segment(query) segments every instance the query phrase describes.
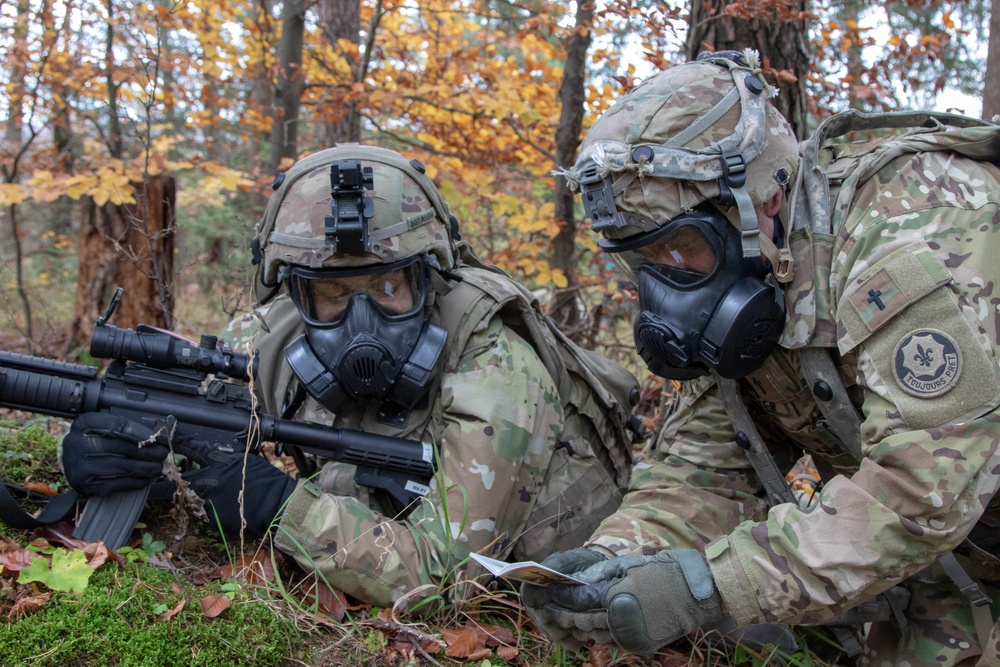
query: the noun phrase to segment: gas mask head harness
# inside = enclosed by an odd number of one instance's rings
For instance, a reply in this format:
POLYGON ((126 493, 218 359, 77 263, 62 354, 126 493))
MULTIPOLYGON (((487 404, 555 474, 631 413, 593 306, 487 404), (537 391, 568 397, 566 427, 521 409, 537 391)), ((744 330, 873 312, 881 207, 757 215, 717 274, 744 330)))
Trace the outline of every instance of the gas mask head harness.
POLYGON ((378 406, 379 421, 403 426, 410 411, 426 399, 437 374, 448 334, 445 329, 427 319, 435 294, 433 273, 453 267, 452 242, 457 235, 457 224, 418 161, 407 161, 394 151, 348 144, 308 157, 276 182, 277 202, 272 198, 255 242, 258 262, 258 287, 285 285, 304 322, 306 332, 285 348, 285 359, 307 393, 336 414, 353 405, 378 406))
POLYGON ((774 239, 760 233, 756 208, 771 200, 793 180, 798 164, 797 142, 788 124, 766 99, 774 91, 763 79, 757 52, 747 50, 703 54, 696 60, 658 73, 631 91, 592 125, 574 167, 561 173, 582 193, 583 205, 595 231, 605 236, 600 245, 638 286, 641 311, 634 328, 637 349, 651 371, 666 378, 683 380, 714 372, 725 377, 741 377, 757 369, 775 346, 784 324, 785 306, 779 284, 792 280, 792 259, 780 232, 774 239))

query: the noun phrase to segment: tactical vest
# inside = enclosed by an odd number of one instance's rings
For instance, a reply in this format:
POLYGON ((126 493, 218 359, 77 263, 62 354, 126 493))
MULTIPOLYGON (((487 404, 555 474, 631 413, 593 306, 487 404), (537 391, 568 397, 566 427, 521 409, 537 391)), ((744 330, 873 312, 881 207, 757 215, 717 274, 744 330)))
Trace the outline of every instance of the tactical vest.
MULTIPOLYGON (((602 356, 575 345, 543 314, 534 295, 500 270, 482 263, 465 244, 459 244, 460 262, 447 281, 434 281, 437 292, 430 319, 449 331, 442 362, 443 373, 456 368, 475 330, 497 316, 531 345, 557 385, 564 413, 563 431, 527 525, 527 532, 514 544, 515 559, 540 559, 552 552, 580 546, 603 519, 617 509, 629 480, 632 462, 632 438, 637 426, 629 411, 638 394, 638 382, 630 372, 602 356)), ((289 415, 288 402, 297 390, 297 381, 284 359, 284 348, 304 331, 301 319, 287 295, 260 309, 260 332, 253 341, 260 354, 259 378, 268 378, 267 386, 256 391, 268 412, 331 425, 334 418, 311 398, 289 415)), ((403 427, 380 423, 375 407, 345 426, 398 437, 439 443, 444 426, 438 394, 439 380, 431 389, 428 404, 414 408, 403 427)))

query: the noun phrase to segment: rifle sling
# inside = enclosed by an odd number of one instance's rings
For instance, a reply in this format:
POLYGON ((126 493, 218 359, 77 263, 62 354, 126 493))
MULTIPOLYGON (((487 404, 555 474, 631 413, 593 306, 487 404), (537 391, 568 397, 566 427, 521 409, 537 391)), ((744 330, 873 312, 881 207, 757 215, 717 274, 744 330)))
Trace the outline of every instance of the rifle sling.
POLYGON ((0 481, 0 521, 14 529, 23 530, 29 530, 59 521, 67 516, 73 509, 78 499, 77 493, 73 491, 56 495, 49 498, 37 516, 31 514, 24 510, 11 493, 7 484, 0 481))

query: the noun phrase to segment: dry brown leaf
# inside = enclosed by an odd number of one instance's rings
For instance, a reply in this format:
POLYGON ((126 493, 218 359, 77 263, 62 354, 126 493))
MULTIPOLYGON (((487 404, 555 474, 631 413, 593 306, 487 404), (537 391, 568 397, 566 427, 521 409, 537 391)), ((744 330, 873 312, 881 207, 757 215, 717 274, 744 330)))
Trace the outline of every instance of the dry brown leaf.
POLYGON ((32 560, 43 558, 41 554, 31 551, 20 549, 10 553, 0 554, 0 570, 4 574, 9 576, 17 574, 21 570, 29 565, 32 560))
POLYGON ((14 619, 36 612, 50 597, 50 592, 45 594, 26 596, 19 599, 13 604, 7 618, 14 619))
POLYGON ((308 584, 303 596, 303 601, 308 605, 316 602, 319 611, 339 623, 343 620, 346 613, 346 600, 339 590, 333 589, 324 583, 313 580, 308 584))
POLYGON ((157 617, 157 621, 166 621, 170 620, 180 612, 184 607, 187 599, 182 597, 175 607, 160 613, 157 617))
POLYGON ((477 627, 480 633, 481 640, 487 647, 494 647, 502 645, 514 645, 516 642, 513 632, 505 628, 483 623, 478 623, 477 627))
POLYGON ((92 569, 96 569, 102 565, 111 557, 111 553, 107 546, 102 542, 87 544, 84 549, 88 564, 92 569))
POLYGON ((512 661, 518 657, 519 653, 519 649, 515 646, 498 646, 496 649, 497 656, 506 661, 512 661))
POLYGON ((218 578, 235 579, 252 585, 266 583, 272 583, 276 581, 273 563, 268 554, 262 551, 252 554, 244 554, 232 565, 225 565, 213 572, 213 574, 218 573, 218 578))
POLYGON ((200 602, 203 614, 209 618, 215 618, 231 606, 231 602, 226 595, 215 595, 202 598, 200 602))
POLYGON ((595 667, 603 667, 609 664, 611 660, 611 652, 609 644, 594 643, 589 648, 589 662, 595 667))
POLYGON ((455 629, 442 628, 441 632, 448 646, 444 654, 448 657, 465 660, 469 658, 472 653, 476 651, 479 645, 479 636, 474 626, 466 625, 461 628, 455 629))
POLYGON ((493 653, 492 649, 483 647, 474 651, 468 655, 466 659, 470 662, 480 661, 490 657, 493 653))

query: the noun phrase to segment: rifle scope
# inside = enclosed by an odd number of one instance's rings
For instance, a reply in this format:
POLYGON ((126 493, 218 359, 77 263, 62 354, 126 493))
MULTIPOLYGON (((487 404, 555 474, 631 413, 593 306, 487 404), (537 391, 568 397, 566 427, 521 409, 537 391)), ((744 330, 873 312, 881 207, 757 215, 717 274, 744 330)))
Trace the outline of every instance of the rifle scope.
POLYGON ((250 355, 236 353, 227 347, 219 348, 217 336, 202 335, 200 345, 172 332, 140 324, 136 330, 118 328, 106 323, 94 327, 89 354, 96 358, 121 359, 141 363, 153 368, 189 370, 231 377, 243 381, 249 381, 252 370, 252 359, 250 355))

